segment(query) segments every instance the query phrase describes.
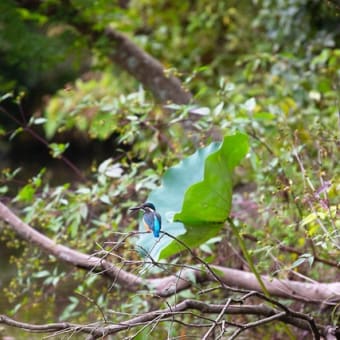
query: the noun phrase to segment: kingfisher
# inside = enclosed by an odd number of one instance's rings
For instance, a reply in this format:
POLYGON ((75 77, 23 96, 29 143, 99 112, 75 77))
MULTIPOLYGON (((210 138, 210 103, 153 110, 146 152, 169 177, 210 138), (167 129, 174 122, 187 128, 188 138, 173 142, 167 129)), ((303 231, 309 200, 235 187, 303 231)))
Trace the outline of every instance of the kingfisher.
POLYGON ((149 232, 153 232, 154 237, 158 238, 160 234, 161 226, 161 218, 160 214, 156 211, 155 205, 149 202, 146 202, 141 205, 136 207, 130 208, 131 211, 137 211, 142 210, 143 212, 143 223, 148 233, 149 232))

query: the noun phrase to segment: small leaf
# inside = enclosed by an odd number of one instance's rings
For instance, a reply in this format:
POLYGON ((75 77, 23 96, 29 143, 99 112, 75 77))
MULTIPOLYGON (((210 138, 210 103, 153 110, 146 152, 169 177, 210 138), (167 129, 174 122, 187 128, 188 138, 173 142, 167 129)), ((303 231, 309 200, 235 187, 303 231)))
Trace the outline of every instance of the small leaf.
POLYGON ((27 184, 20 190, 17 196, 17 200, 20 201, 29 203, 30 202, 31 202, 36 191, 32 184, 27 184))
POLYGON ((70 296, 69 299, 70 300, 72 304, 77 305, 78 305, 79 301, 79 299, 78 298, 74 296, 70 296))
POLYGON ((167 104, 169 105, 164 105, 164 108, 176 111, 182 109, 182 106, 177 104, 167 104))
POLYGON ((50 147, 52 157, 55 158, 60 158, 62 155, 66 150, 69 146, 69 143, 52 143, 50 144, 49 145, 49 149, 50 147))
POLYGON ((81 187, 77 189, 76 192, 78 194, 80 194, 87 195, 91 193, 91 190, 87 187, 81 187))
POLYGON ((9 189, 8 186, 4 185, 5 186, 0 186, 0 195, 2 195, 8 192, 9 189))
POLYGON ((214 117, 215 116, 218 116, 222 111, 224 106, 224 102, 222 102, 218 104, 215 108, 213 112, 214 117))
POLYGON ((81 203, 83 204, 80 204, 79 212, 81 217, 85 220, 87 218, 88 214, 88 207, 86 203, 81 203))
POLYGON ((314 262, 314 256, 310 255, 308 258, 309 265, 312 266, 314 262))
POLYGON ((100 164, 98 168, 98 172, 105 175, 106 176, 112 178, 120 178, 123 172, 123 170, 121 166, 122 165, 118 163, 112 164, 114 159, 110 158, 108 159, 107 159, 100 164))
POLYGON ((19 302, 18 305, 17 303, 11 311, 10 310, 10 315, 16 315, 16 314, 20 309, 22 306, 21 302, 20 304, 19 302))
POLYGON ((292 269, 299 266, 300 265, 305 262, 308 262, 311 267, 314 261, 314 257, 313 255, 308 253, 303 253, 305 254, 300 255, 298 259, 291 265, 290 269, 292 269))
POLYGON ((212 250, 206 242, 204 245, 203 243, 200 247, 200 249, 204 252, 208 254, 213 254, 212 250))
POLYGON ((308 94, 310 99, 315 101, 318 102, 321 100, 321 93, 317 91, 313 90, 308 93, 310 94, 308 94))
POLYGON ((46 123, 47 119, 42 117, 37 117, 39 118, 34 118, 32 122, 32 124, 36 125, 40 125, 46 123))
POLYGON ((109 196, 105 194, 105 195, 100 196, 100 201, 106 204, 110 205, 112 204, 109 196))
POLYGON ((299 257, 290 267, 290 269, 292 269, 299 266, 300 265, 306 261, 306 259, 302 257, 299 257))
POLYGON ((72 238, 75 238, 77 235, 79 227, 79 218, 75 217, 74 221, 68 226, 68 229, 72 238))
POLYGON ((242 106, 244 109, 250 112, 254 111, 254 110, 256 106, 256 102, 255 98, 251 98, 247 100, 242 106))
POLYGON ((310 214, 304 218, 302 220, 300 223, 301 228, 302 227, 313 222, 317 219, 317 216, 314 212, 310 214))
POLYGON ((210 114, 210 109, 207 107, 199 107, 191 109, 188 111, 193 114, 204 116, 210 114))
POLYGON ((111 165, 113 161, 112 158, 109 158, 107 159, 100 164, 98 168, 98 172, 104 174, 109 165, 111 165))
POLYGON ((196 276, 194 272, 195 271, 190 271, 192 270, 188 271, 187 270, 185 277, 185 279, 192 283, 192 284, 196 284, 196 276))
POLYGON ((37 278, 42 278, 46 277, 50 275, 50 272, 46 270, 45 270, 35 273, 32 274, 32 277, 37 278))
POLYGON ((113 165, 107 168, 105 172, 105 175, 111 178, 120 178, 123 172, 123 169, 122 169, 120 164, 113 164, 113 165))
POLYGON ((23 131, 24 129, 21 127, 17 128, 16 131, 15 129, 11 135, 10 134, 9 140, 12 141, 16 136, 17 135, 23 131))
POLYGON ((9 98, 12 98, 13 97, 13 93, 6 93, 0 97, 0 102, 1 102, 9 98))
POLYGON ((257 120, 269 121, 274 120, 276 116, 275 115, 275 114, 268 112, 257 112, 259 113, 254 113, 253 118, 257 120))

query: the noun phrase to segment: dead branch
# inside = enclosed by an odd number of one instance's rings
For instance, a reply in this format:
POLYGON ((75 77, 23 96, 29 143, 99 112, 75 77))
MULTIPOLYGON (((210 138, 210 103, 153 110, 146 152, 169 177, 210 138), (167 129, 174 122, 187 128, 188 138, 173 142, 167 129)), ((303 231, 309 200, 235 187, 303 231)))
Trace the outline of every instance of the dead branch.
POLYGON ((134 290, 142 286, 142 279, 134 274, 131 274, 117 267, 112 265, 107 261, 95 256, 91 256, 80 252, 59 244, 57 244, 51 239, 40 233, 24 222, 9 209, 5 205, 0 202, 0 220, 4 221, 22 238, 40 248, 46 253, 54 256, 62 261, 77 267, 96 272, 100 272, 104 275, 125 286, 129 290, 134 290))
POLYGON ((105 37, 108 38, 112 45, 112 49, 109 53, 110 58, 123 69, 127 71, 153 93, 158 100, 163 103, 172 102, 178 104, 189 104, 191 97, 191 93, 183 88, 179 79, 172 75, 166 75, 163 65, 157 60, 141 49, 126 36, 108 27, 104 32, 105 37))
MULTIPOLYGON (((260 326, 267 323, 277 320, 294 326, 298 328, 310 331, 310 326, 307 321, 290 314, 290 312, 282 311, 263 305, 234 305, 210 304, 195 300, 187 299, 171 307, 161 310, 150 311, 132 318, 124 322, 109 324, 97 322, 93 324, 85 325, 74 324, 66 322, 36 325, 20 322, 12 319, 4 315, 0 315, 0 324, 3 324, 33 332, 43 332, 47 333, 66 332, 78 332, 90 334, 92 339, 114 334, 142 325, 150 325, 154 322, 165 321, 173 322, 174 316, 180 315, 189 310, 197 310, 204 314, 220 314, 215 325, 224 331, 226 328, 221 320, 221 315, 252 315, 261 317, 258 320, 242 325, 235 323, 230 323, 229 326, 238 328, 235 332, 235 336, 246 329, 260 326)), ((318 334, 325 335, 329 333, 329 328, 317 325, 318 334)), ((340 329, 333 328, 331 331, 335 336, 340 334, 340 329)), ((207 322, 206 317, 200 315, 194 314, 197 319, 201 318, 207 322)), ((214 319, 211 322, 204 325, 206 327, 214 323, 214 319)), ((197 326, 202 328, 202 325, 197 326)))
MULTIPOLYGON (((51 239, 40 233, 24 222, 8 208, 0 202, 0 220, 4 221, 22 238, 40 248, 48 254, 74 266, 98 273, 113 280, 113 282, 123 286, 126 290, 133 291, 140 289, 148 289, 154 292, 156 296, 167 297, 186 289, 192 287, 192 277, 194 276, 197 283, 209 281, 216 281, 216 276, 227 287, 234 287, 248 290, 261 292, 261 288, 253 274, 239 270, 217 266, 209 266, 214 270, 215 276, 208 271, 203 271, 197 268, 188 268, 175 275, 171 275, 160 278, 152 278, 144 279, 110 263, 110 262, 102 258, 85 254, 56 243, 51 239)), ((275 296, 310 302, 334 305, 340 301, 340 282, 330 283, 311 283, 299 282, 291 280, 282 280, 276 279, 266 276, 261 276, 271 296, 275 296)))

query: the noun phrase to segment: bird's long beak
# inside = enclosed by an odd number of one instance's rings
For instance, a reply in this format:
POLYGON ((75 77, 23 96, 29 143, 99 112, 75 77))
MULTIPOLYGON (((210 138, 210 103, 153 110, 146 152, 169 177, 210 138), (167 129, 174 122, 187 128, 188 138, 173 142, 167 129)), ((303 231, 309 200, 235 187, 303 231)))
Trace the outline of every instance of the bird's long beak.
POLYGON ((141 207, 143 206, 136 206, 138 207, 129 208, 130 213, 132 214, 137 211, 138 211, 143 208, 141 207))

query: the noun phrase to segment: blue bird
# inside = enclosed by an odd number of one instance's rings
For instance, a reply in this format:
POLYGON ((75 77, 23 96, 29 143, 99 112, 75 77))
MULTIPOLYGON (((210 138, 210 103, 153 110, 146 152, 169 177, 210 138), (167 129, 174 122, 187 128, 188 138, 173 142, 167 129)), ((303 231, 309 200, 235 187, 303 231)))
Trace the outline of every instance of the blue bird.
POLYGON ((130 210, 135 211, 142 210, 143 212, 143 223, 148 233, 149 232, 153 232, 154 237, 159 237, 161 228, 161 217, 159 213, 157 212, 155 207, 152 203, 148 202, 145 203, 139 206, 132 208, 130 208, 130 210))

